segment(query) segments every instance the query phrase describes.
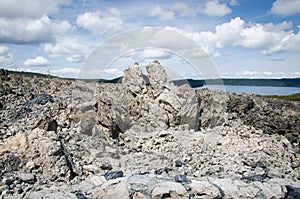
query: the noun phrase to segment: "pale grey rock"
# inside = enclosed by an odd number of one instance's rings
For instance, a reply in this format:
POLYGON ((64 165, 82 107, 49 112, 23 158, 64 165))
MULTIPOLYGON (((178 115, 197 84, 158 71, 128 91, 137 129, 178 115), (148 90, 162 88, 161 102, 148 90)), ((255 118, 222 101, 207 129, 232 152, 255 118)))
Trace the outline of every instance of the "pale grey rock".
POLYGON ((149 85, 146 85, 141 69, 136 65, 130 67, 124 71, 124 76, 120 85, 109 85, 106 87, 100 86, 98 94, 98 107, 97 120, 99 121, 101 130, 105 131, 107 135, 114 138, 130 129, 137 132, 151 132, 157 130, 162 130, 179 126, 186 126, 186 129, 198 130, 199 124, 199 117, 200 113, 199 98, 194 90, 187 86, 176 87, 173 83, 169 82, 167 75, 164 69, 158 61, 150 62, 147 68, 149 79, 149 85))
POLYGON ((142 71, 140 69, 138 65, 130 66, 130 67, 124 71, 124 75, 122 81, 122 88, 126 91, 135 96, 136 95, 141 94, 146 91, 146 86, 145 81, 143 77, 142 71))
POLYGON ((157 183, 162 181, 154 176, 140 175, 133 175, 128 178, 128 183, 131 190, 135 192, 140 192, 146 195, 151 196, 152 191, 157 183))
POLYGON ((260 189, 256 187, 250 185, 238 180, 234 180, 227 178, 223 179, 209 179, 210 183, 218 187, 223 193, 226 199, 227 198, 239 198, 243 197, 248 198, 254 198, 260 191, 260 189))
POLYGON ((261 193, 260 195, 264 196, 266 198, 281 198, 282 196, 282 188, 280 184, 279 184, 268 182, 260 183, 262 182, 253 182, 252 185, 261 189, 261 193))
POLYGON ((124 178, 118 178, 120 179, 116 179, 110 180, 105 183, 100 187, 95 188, 92 193, 92 197, 94 198, 109 199, 113 198, 118 199, 128 199, 130 198, 130 194, 127 186, 126 179, 124 178))
POLYGON ((132 197, 132 199, 148 199, 145 195, 139 192, 135 192, 132 197))
POLYGON ((35 181, 35 176, 33 174, 29 173, 22 173, 17 176, 23 181, 23 182, 33 184, 35 181))
POLYGON ((152 192, 152 197, 153 199, 157 199, 167 197, 174 198, 184 198, 188 199, 189 198, 187 193, 185 189, 180 183, 172 182, 161 182, 163 183, 158 183, 155 187, 152 192))
POLYGON ((53 199, 61 198, 70 199, 77 199, 76 195, 71 193, 66 192, 62 192, 56 189, 46 188, 40 191, 33 192, 29 192, 25 195, 24 199, 44 199, 42 198, 53 199))
POLYGON ((200 181, 192 180, 192 184, 191 182, 189 185, 191 189, 191 192, 196 195, 201 195, 203 199, 204 198, 208 198, 206 199, 213 198, 222 198, 222 194, 221 194, 219 189, 215 186, 209 182, 207 181, 200 181))
POLYGON ((171 84, 168 82, 168 78, 164 68, 163 69, 158 61, 153 61, 155 62, 152 62, 147 66, 146 67, 148 74, 149 78, 149 82, 151 86, 151 92, 154 98, 158 97, 164 90, 164 88, 165 86, 171 84))

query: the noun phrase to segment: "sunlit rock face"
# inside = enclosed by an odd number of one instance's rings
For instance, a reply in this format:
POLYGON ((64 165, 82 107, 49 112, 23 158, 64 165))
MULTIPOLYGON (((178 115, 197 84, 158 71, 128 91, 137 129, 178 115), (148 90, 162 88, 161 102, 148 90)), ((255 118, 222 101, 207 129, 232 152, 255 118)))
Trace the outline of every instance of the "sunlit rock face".
POLYGON ((98 94, 98 119, 101 129, 109 135, 113 136, 119 132, 124 132, 130 129, 137 132, 150 132, 156 130, 172 129, 181 128, 193 130, 198 130, 200 109, 199 104, 199 99, 194 91, 187 84, 179 87, 170 82, 164 69, 158 61, 152 61, 146 68, 148 73, 149 85, 147 85, 141 70, 137 65, 132 66, 124 71, 124 76, 120 85, 113 85, 104 87, 100 86, 98 94))

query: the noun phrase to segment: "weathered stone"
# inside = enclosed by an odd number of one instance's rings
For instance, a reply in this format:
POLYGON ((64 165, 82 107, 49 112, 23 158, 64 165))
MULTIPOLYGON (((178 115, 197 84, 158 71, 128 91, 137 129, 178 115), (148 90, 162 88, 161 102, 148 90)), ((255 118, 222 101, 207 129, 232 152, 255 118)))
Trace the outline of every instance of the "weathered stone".
POLYGON ((172 182, 163 182, 158 184, 157 184, 152 192, 152 198, 155 199, 170 197, 171 198, 189 198, 185 189, 180 183, 172 182))
POLYGON ((216 186, 215 186, 207 181, 197 181, 193 180, 189 185, 191 189, 191 192, 196 195, 202 196, 204 198, 221 198, 223 197, 218 187, 216 186))
POLYGON ((252 186, 242 182, 243 181, 239 181, 226 178, 227 179, 215 179, 210 183, 212 184, 217 187, 218 187, 220 191, 224 194, 224 197, 229 198, 238 198, 242 197, 253 198, 260 192, 260 189, 256 187, 252 186))
POLYGON ((132 197, 132 199, 147 199, 147 197, 143 195, 143 194, 139 192, 135 192, 132 197))
POLYGON ((9 155, 7 156, 2 158, 2 160, 0 162, 0 167, 2 170, 10 172, 10 171, 14 171, 18 170, 21 163, 21 159, 20 158, 13 155, 9 155))
POLYGON ((20 175, 19 173, 19 177, 23 182, 27 183, 32 184, 34 183, 36 179, 34 175, 30 173, 21 173, 20 175))
POLYGON ((149 77, 149 82, 151 86, 152 89, 151 90, 153 97, 155 98, 160 95, 163 91, 165 86, 168 84, 169 84, 167 75, 164 69, 163 69, 158 61, 154 61, 147 66, 146 67, 149 77))
POLYGON ((109 199, 113 198, 118 199, 129 199, 130 197, 130 193, 129 193, 125 179, 115 179, 109 181, 100 187, 95 188, 92 193, 93 198, 109 199))
POLYGON ((265 182, 264 183, 258 182, 253 182, 252 185, 261 189, 261 195, 265 197, 266 198, 281 198, 282 196, 282 189, 280 184, 265 182))
POLYGON ((152 191, 157 183, 162 181, 153 176, 141 175, 133 175, 128 178, 128 182, 130 189, 134 192, 140 192, 147 195, 151 196, 152 192, 152 191))
POLYGON ((71 193, 62 192, 58 190, 49 188, 46 188, 40 191, 34 192, 28 192, 25 196, 24 198, 27 199, 41 199, 45 198, 50 199, 64 198, 69 199, 77 199, 76 195, 71 193))
POLYGON ((167 129, 171 127, 173 128, 180 125, 186 125, 188 129, 198 130, 199 124, 199 117, 200 111, 198 95, 190 87, 186 86, 177 87, 173 83, 169 82, 167 75, 164 69, 158 61, 150 62, 147 68, 149 79, 149 85, 145 84, 144 77, 138 65, 132 66, 125 70, 121 85, 114 86, 109 86, 106 88, 101 87, 98 96, 98 115, 97 117, 100 124, 100 128, 104 131, 108 131, 106 134, 110 135, 110 137, 117 137, 120 133, 128 131, 130 129, 137 132, 151 132, 157 130, 167 129))

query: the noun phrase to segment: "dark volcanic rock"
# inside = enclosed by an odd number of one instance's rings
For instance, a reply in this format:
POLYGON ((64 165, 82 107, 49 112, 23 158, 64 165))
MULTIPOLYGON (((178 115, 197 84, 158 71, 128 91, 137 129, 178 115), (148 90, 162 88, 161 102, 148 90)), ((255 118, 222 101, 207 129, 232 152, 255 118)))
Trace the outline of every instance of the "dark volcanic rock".
POLYGON ((214 92, 207 90, 199 90, 198 93, 202 99, 201 106, 202 113, 200 119, 200 125, 204 128, 216 126, 229 125, 231 120, 241 119, 244 124, 255 127, 257 129, 261 129, 268 134, 277 134, 284 135, 295 147, 300 148, 300 108, 299 102, 289 102, 272 99, 269 99, 258 96, 245 94, 239 95, 232 93, 226 93, 226 95, 221 92, 214 92))
POLYGON ((51 95, 47 94, 40 94, 38 95, 33 99, 29 101, 24 104, 26 106, 32 106, 36 104, 39 105, 44 105, 49 102, 53 103, 54 101, 53 97, 51 95))
POLYGON ((175 182, 184 183, 189 183, 192 181, 188 179, 186 175, 179 175, 181 174, 175 176, 175 182))
POLYGON ((13 155, 9 155, 5 156, 5 155, 1 157, 2 160, 0 162, 0 169, 5 171, 7 172, 11 171, 15 171, 18 170, 19 167, 21 163, 21 159, 20 158, 13 155))
POLYGON ((118 178, 123 177, 123 172, 121 171, 116 171, 112 172, 108 172, 104 174, 104 176, 107 180, 114 179, 118 178))
POLYGON ((288 185, 286 186, 287 192, 284 198, 289 199, 300 199, 300 188, 293 187, 293 186, 288 185))

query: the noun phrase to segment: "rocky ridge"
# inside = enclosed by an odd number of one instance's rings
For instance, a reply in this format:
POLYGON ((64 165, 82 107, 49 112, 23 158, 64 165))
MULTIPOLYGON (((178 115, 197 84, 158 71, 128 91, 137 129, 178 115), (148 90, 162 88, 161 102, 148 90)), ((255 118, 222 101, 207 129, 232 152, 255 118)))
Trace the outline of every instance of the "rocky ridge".
POLYGON ((300 158, 296 132, 299 127, 299 104, 265 99, 258 96, 227 94, 204 90, 194 91, 184 86, 177 87, 168 82, 167 76, 158 62, 151 62, 148 68, 150 84, 146 85, 137 66, 130 67, 126 72, 122 84, 97 84, 56 79, 33 78, 18 76, 1 79, 0 144, 0 189, 2 198, 184 198, 298 198, 300 183, 300 158), (193 121, 189 124, 185 118, 197 116, 197 126, 193 121), (183 112, 185 104, 192 108, 189 112, 183 112), (279 125, 281 121, 289 126, 279 125), (156 113, 166 113, 164 117, 156 113))
POLYGON ((175 129, 183 126, 187 129, 198 130, 199 126, 199 118, 200 112, 199 103, 199 99, 195 91, 186 85, 178 87, 168 80, 166 72, 156 60, 147 66, 149 78, 149 85, 146 85, 141 69, 137 65, 130 67, 124 71, 124 76, 121 84, 114 84, 107 87, 102 84, 98 90, 98 120, 100 129, 104 132, 113 137, 121 133, 131 130, 138 132, 151 132, 156 130, 175 129))

